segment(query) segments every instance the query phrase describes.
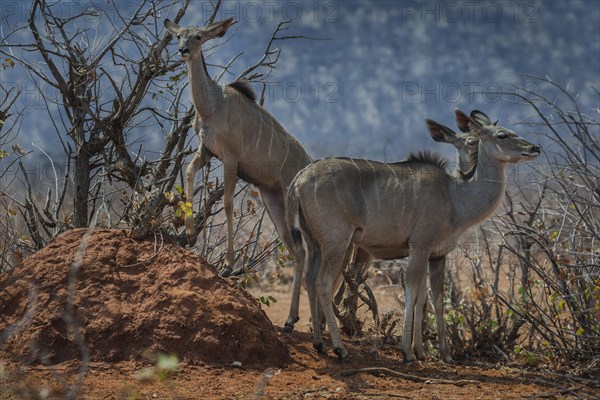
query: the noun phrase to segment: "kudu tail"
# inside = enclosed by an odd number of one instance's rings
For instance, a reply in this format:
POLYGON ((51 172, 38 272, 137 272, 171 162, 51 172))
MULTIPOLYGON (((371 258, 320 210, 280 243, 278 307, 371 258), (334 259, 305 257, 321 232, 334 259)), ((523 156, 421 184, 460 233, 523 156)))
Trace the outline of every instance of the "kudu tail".
POLYGON ((302 236, 300 228, 300 216, 301 212, 299 199, 297 190, 294 184, 294 180, 289 187, 287 195, 286 214, 286 218, 287 226, 289 227, 292 238, 294 242, 294 246, 302 246, 302 236))

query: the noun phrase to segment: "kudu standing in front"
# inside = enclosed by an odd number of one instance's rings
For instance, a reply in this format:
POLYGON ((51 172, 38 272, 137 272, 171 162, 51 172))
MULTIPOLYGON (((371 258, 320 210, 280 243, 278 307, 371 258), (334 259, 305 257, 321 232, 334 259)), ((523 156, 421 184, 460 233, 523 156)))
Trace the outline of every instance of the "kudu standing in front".
MULTIPOLYGON (((444 163, 434 158, 413 158, 401 163, 386 163, 357 159, 330 158, 314 162, 299 173, 289 187, 287 217, 298 247, 303 239, 307 249, 307 285, 313 324, 313 344, 318 351, 325 352, 320 323, 317 317, 321 308, 328 325, 335 353, 342 359, 348 356, 336 324, 332 301, 334 284, 350 246, 355 245, 377 258, 390 259, 410 257, 406 272, 405 313, 402 341, 402 349, 407 363, 424 357, 421 332, 423 306, 427 298, 425 280, 428 263, 441 353, 444 360, 451 360, 446 344, 443 316, 443 267, 446 256, 456 245, 458 239, 465 230, 489 217, 497 207, 504 195, 506 180, 505 171, 507 164, 537 158, 541 148, 526 141, 508 129, 495 126, 486 115, 474 110, 470 117, 456 109, 457 122, 462 131, 468 131, 479 138, 477 165, 472 177, 466 180, 447 174, 444 163)), ((433 135, 455 135, 449 128, 428 120, 428 128, 433 135)))
MULTIPOLYGON (((166 29, 178 37, 180 58, 187 62, 192 98, 196 113, 193 127, 201 142, 186 171, 185 195, 192 202, 194 181, 197 171, 204 167, 214 155, 222 161, 224 170, 224 207, 227 223, 227 244, 224 275, 230 273, 235 261, 233 239, 233 197, 238 176, 258 188, 264 205, 282 241, 290 248, 292 243, 290 231, 285 222, 285 197, 287 188, 296 173, 312 161, 299 142, 286 131, 264 108, 257 104, 255 95, 246 81, 238 81, 222 86, 213 81, 207 71, 201 48, 202 44, 211 39, 223 36, 234 22, 233 18, 213 23, 205 27, 182 27, 168 20, 164 22, 166 29)), ((192 216, 186 215, 185 222, 187 235, 192 237, 196 234, 192 216)), ((304 262, 304 251, 299 249, 300 254, 294 256, 296 264, 304 262)))
MULTIPOLYGON (((451 131, 430 130, 431 137, 437 142, 452 144, 456 149, 457 154, 454 175, 462 179, 470 179, 474 173, 477 161, 477 155, 479 139, 467 131, 463 133, 455 133, 451 131)), ((292 295, 289 315, 285 323, 284 332, 292 332, 295 324, 299 319, 299 303, 301 288, 301 280, 303 277, 303 264, 299 264, 300 270, 295 270, 292 288, 292 295)), ((372 261, 372 256, 366 251, 357 247, 353 262, 356 264, 361 264, 360 268, 365 272, 369 269, 372 261)), ((342 270, 350 261, 354 252, 354 244, 346 252, 342 270)), ((333 287, 335 292, 343 281, 343 275, 341 271, 333 287)), ((446 265, 442 263, 437 263, 435 267, 442 270, 442 276, 446 265)), ((344 294, 341 291, 336 296, 336 303, 342 299, 337 297, 344 294)), ((319 314, 318 319, 323 324, 321 313, 319 314)), ((435 122, 428 120, 427 124, 435 124, 435 122)))

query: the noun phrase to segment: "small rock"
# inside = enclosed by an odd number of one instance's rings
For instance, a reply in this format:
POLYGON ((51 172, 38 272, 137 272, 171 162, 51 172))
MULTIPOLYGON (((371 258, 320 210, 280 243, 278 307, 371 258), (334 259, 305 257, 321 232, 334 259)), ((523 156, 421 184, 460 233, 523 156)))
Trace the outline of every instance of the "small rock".
POLYGON ((238 361, 233 361, 231 365, 234 367, 240 368, 242 367, 242 363, 238 361))

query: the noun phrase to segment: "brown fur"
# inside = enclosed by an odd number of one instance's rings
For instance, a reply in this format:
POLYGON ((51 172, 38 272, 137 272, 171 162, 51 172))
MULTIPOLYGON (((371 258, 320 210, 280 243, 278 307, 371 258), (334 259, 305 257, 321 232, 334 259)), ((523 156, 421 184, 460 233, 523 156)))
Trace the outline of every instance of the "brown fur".
POLYGON ((254 102, 257 100, 257 96, 253 89, 248 80, 237 80, 227 85, 241 94, 245 97, 254 102))
POLYGON ((450 161, 438 153, 428 150, 413 152, 403 161, 409 163, 417 163, 428 164, 433 165, 445 171, 449 165, 450 161))

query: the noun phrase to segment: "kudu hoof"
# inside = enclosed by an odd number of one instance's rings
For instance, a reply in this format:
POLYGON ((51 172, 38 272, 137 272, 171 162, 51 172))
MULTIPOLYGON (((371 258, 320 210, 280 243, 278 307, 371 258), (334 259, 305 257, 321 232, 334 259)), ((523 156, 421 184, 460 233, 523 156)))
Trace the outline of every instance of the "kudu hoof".
POLYGON ((190 248, 195 246, 195 245, 197 241, 197 235, 193 236, 189 236, 188 234, 187 239, 187 244, 190 248))
POLYGON ((414 354, 408 355, 404 354, 404 364, 409 364, 416 363, 417 361, 417 359, 414 354))
POLYGON ((349 357, 349 355, 347 351, 344 349, 339 347, 333 349, 334 352, 338 357, 340 361, 344 362, 348 361, 349 357))
POLYGON ((219 277, 220 276, 224 278, 228 278, 227 277, 231 276, 231 275, 233 271, 232 269, 228 267, 224 267, 219 273, 219 277))
POLYGON ((454 361, 452 357, 448 355, 447 356, 443 356, 442 358, 444 363, 450 364, 454 363, 454 361))
POLYGON ((185 237, 187 241, 186 243, 189 247, 193 247, 196 243, 198 238, 198 233, 196 232, 192 221, 188 226, 188 221, 186 221, 185 230, 185 237))
POLYGON ((322 343, 313 343, 313 346, 316 351, 320 354, 326 354, 326 349, 324 343, 320 342, 322 343))
POLYGON ((286 323, 282 329, 282 332, 287 334, 292 333, 294 329, 294 325, 293 325, 286 323))

